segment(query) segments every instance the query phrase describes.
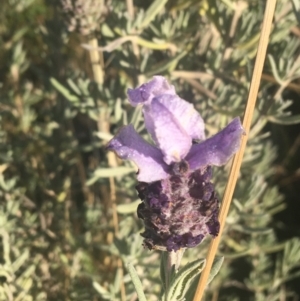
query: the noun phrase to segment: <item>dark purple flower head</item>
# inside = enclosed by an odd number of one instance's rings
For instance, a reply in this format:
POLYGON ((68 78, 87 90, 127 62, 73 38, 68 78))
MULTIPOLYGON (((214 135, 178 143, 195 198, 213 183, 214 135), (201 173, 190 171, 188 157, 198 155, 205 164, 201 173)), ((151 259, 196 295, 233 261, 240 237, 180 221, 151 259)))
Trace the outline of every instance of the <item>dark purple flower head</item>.
POLYGON ((239 148, 241 135, 243 131, 239 118, 235 118, 222 130, 211 138, 205 140, 204 125, 203 120, 193 105, 180 98, 176 93, 174 88, 161 76, 155 76, 150 82, 146 83, 135 89, 128 89, 129 102, 134 106, 142 105, 145 125, 155 144, 150 144, 140 137, 132 125, 124 126, 108 144, 108 149, 114 150, 120 158, 134 161, 139 169, 137 177, 140 182, 137 186, 138 193, 143 202, 138 208, 138 216, 143 219, 145 224, 144 243, 150 249, 178 250, 179 248, 194 247, 208 234, 216 236, 219 230, 218 213, 218 202, 213 185, 210 181, 212 176, 211 171, 211 165, 224 165, 239 148), (193 143, 196 139, 200 143, 193 143))

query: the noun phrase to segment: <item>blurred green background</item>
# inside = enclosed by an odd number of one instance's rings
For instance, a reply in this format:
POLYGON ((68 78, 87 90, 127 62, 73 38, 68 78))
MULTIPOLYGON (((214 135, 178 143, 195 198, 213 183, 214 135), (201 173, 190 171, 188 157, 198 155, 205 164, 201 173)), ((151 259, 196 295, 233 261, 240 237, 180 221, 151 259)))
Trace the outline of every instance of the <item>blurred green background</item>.
MULTIPOLYGON (((136 266, 149 300, 157 300, 160 288, 158 273, 159 253, 143 250, 141 237, 142 225, 135 213, 138 201, 135 189, 135 167, 129 162, 123 162, 105 151, 105 144, 122 125, 130 123, 147 139, 139 108, 131 108, 126 98, 126 88, 135 87, 157 74, 164 75, 174 84, 179 95, 194 104, 204 118, 208 136, 214 134, 234 117, 243 115, 264 11, 264 1, 204 0, 135 1, 106 0, 6 0, 1 3, 0 18, 0 301, 41 300, 138 300, 125 267, 126 262, 131 261, 136 266)), ((300 232, 299 198, 300 172, 300 25, 300 6, 297 0, 280 0, 277 6, 253 124, 253 128, 220 252, 225 258, 221 271, 207 290, 206 300, 299 300, 300 232)), ((215 170, 214 178, 217 189, 222 196, 230 166, 215 170)), ((209 239, 196 248, 187 251, 183 263, 200 256, 205 257, 209 239)))

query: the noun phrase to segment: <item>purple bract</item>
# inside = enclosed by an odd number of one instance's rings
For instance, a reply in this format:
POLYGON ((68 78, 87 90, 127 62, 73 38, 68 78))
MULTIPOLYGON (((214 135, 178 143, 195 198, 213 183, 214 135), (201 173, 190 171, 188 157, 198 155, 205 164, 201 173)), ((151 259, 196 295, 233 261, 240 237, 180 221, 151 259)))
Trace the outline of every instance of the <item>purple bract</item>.
POLYGON ((141 235, 145 238, 144 243, 149 249, 160 249, 170 251, 188 247, 193 247, 200 243, 207 234, 217 236, 219 229, 218 215, 219 207, 213 184, 210 181, 212 176, 211 165, 224 165, 239 148, 241 136, 244 132, 239 118, 235 118, 221 131, 209 139, 205 139, 204 126, 203 120, 192 104, 188 103, 177 95, 173 86, 162 76, 155 76, 150 82, 146 83, 135 89, 128 89, 129 102, 134 106, 141 104, 146 128, 154 141, 155 145, 149 143, 139 136, 132 125, 124 126, 108 144, 108 149, 114 150, 120 158, 134 161, 139 170, 137 176, 139 183, 137 189, 142 202, 138 208, 138 216, 144 220, 145 232, 141 235))

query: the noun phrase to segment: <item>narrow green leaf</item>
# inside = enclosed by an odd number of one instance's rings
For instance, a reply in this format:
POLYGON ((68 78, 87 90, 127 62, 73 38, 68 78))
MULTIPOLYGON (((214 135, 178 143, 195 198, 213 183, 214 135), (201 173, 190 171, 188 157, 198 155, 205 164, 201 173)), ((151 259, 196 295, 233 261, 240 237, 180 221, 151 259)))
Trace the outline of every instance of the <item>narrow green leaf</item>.
POLYGON ((114 118, 115 118, 114 122, 117 122, 121 120, 123 112, 121 99, 119 97, 116 101, 114 109, 114 118))
POLYGON ((123 280, 123 270, 122 268, 118 268, 116 272, 115 279, 113 285, 114 290, 115 294, 118 294, 120 290, 121 284, 121 283, 123 280))
POLYGON ((96 182, 99 178, 107 178, 111 177, 122 176, 132 172, 134 172, 134 168, 130 167, 122 166, 118 167, 110 168, 100 168, 96 169, 93 175, 93 177, 86 182, 86 185, 91 185, 96 182))
POLYGON ((256 46, 260 36, 260 32, 257 33, 252 35, 251 34, 251 38, 249 38, 246 42, 238 43, 236 47, 237 49, 242 50, 248 50, 256 46))
POLYGON ((161 253, 160 270, 160 276, 162 283, 162 292, 163 294, 166 288, 166 270, 165 268, 167 264, 168 256, 167 252, 163 252, 161 253))
POLYGON ((212 281, 219 271, 223 263, 224 259, 224 257, 222 256, 215 258, 211 269, 210 274, 208 278, 207 284, 208 284, 212 281))
POLYGON ((179 300, 183 299, 194 278, 202 271, 205 265, 205 259, 198 259, 194 261, 189 263, 180 270, 179 271, 173 279, 173 281, 171 282, 169 290, 165 292, 164 296, 165 300, 172 301, 179 300))
POLYGON ((68 77, 67 82, 72 90, 78 95, 81 95, 82 94, 79 88, 74 82, 72 79, 69 78, 68 77))
POLYGON ((136 37, 136 40, 135 40, 137 44, 143 47, 154 50, 164 50, 169 49, 173 51, 175 51, 177 50, 177 46, 174 44, 163 41, 159 42, 161 43, 153 42, 149 41, 141 38, 140 37, 136 37))
POLYGON ((156 16, 159 12, 161 12, 163 8, 167 1, 168 0, 155 0, 150 6, 147 10, 141 23, 140 24, 136 24, 139 29, 142 29, 148 26, 156 16))
POLYGON ((268 116, 268 121, 278 124, 287 125, 297 124, 300 123, 300 114, 296 115, 290 116, 268 116))
POLYGON ((182 51, 176 56, 171 59, 166 60, 152 67, 150 71, 144 76, 149 77, 150 77, 156 74, 159 74, 163 72, 168 71, 170 72, 174 70, 176 67, 179 61, 186 55, 187 55, 187 51, 182 51))
MULTIPOLYGON (((23 279, 20 283, 20 287, 21 286, 23 290, 28 291, 29 291, 32 286, 33 282, 32 278, 27 278, 23 279)), ((23 300, 21 299, 17 299, 17 298, 14 300, 23 300)))
POLYGON ((136 212, 137 208, 137 207, 141 201, 139 200, 137 200, 128 204, 121 204, 117 206, 117 212, 120 214, 130 214, 136 212))
MULTIPOLYGON (((4 260, 6 264, 11 264, 10 253, 11 246, 10 245, 10 238, 8 232, 3 229, 1 229, 0 232, 0 234, 2 242, 2 257, 4 260)), ((27 259, 29 255, 29 251, 27 250, 25 250, 19 258, 12 264, 12 268, 14 272, 18 270, 19 267, 23 265, 23 264, 27 259), (23 253, 26 253, 24 259, 20 261, 20 257, 24 257, 23 253), (16 262, 21 262, 20 264, 16 264, 16 262)), ((7 218, 1 214, 0 225, 6 224, 7 226, 7 218)))
POLYGON ((300 260, 300 251, 299 253, 300 245, 300 241, 298 238, 294 238, 290 240, 285 244, 284 253, 284 258, 282 267, 283 273, 283 274, 287 275, 290 270, 297 266, 299 266, 300 260))
POLYGON ((52 78, 50 78, 50 81, 51 83, 64 97, 72 102, 76 102, 79 101, 79 98, 72 94, 71 94, 69 90, 59 83, 56 79, 52 78))
POLYGON ((138 297, 139 301, 147 301, 147 300, 143 291, 143 289, 142 284, 136 271, 134 267, 131 263, 127 263, 127 265, 126 265, 131 278, 134 286, 136 290, 138 297))
POLYGON ((111 295, 106 289, 96 282, 94 280, 93 285, 94 289, 98 292, 101 297, 102 298, 106 300, 112 300, 112 296, 111 295))
POLYGON ((17 272, 26 261, 28 260, 29 256, 29 250, 27 249, 28 250, 24 250, 22 254, 13 262, 12 266, 12 270, 15 272, 17 272))
POLYGON ((274 77, 278 83, 282 83, 283 81, 280 76, 278 72, 275 60, 272 55, 269 54, 267 57, 271 67, 272 73, 274 77))
POLYGON ((113 38, 115 35, 113 31, 111 29, 107 24, 108 23, 103 22, 101 25, 101 31, 102 35, 106 37, 113 38))
POLYGON ((27 278, 33 277, 33 275, 36 269, 36 265, 35 264, 31 264, 33 265, 28 266, 24 272, 17 278, 16 283, 19 283, 23 281, 27 278))

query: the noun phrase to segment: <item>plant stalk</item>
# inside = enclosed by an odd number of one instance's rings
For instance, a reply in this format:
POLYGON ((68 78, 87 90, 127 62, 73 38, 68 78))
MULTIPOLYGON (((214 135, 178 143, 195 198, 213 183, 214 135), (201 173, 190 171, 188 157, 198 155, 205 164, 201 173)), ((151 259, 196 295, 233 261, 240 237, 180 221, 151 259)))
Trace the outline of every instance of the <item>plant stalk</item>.
POLYGON ((181 249, 175 252, 173 251, 170 252, 167 252, 167 257, 165 269, 165 281, 166 293, 165 295, 167 299, 168 297, 168 292, 172 279, 173 275, 176 274, 179 268, 181 260, 183 256, 185 249, 181 249))
MULTIPOLYGON (((89 51, 90 57, 93 73, 94 79, 97 84, 102 85, 104 81, 104 74, 102 66, 103 66, 103 60, 101 54, 98 49, 99 46, 96 38, 89 39, 89 44, 91 48, 89 51)), ((108 243, 111 244, 114 236, 118 235, 119 229, 118 217, 116 207, 116 193, 115 182, 114 177, 110 177, 109 180, 110 191, 109 196, 110 205, 112 209, 112 213, 114 230, 114 234, 108 232, 108 243)), ((109 124, 109 117, 106 110, 101 110, 98 122, 98 131, 106 133, 110 133, 109 124)), ((117 162, 115 154, 113 152, 109 152, 107 155, 108 164, 111 168, 117 166, 117 162)), ((125 286, 123 281, 121 281, 120 290, 121 296, 121 300, 124 301, 126 300, 126 295, 125 286)), ((120 270, 122 274, 121 276, 123 279, 123 265, 122 261, 119 257, 117 260, 117 266, 120 270)))
POLYGON ((257 96, 267 49, 270 32, 276 4, 276 0, 268 0, 266 4, 265 11, 259 43, 254 68, 253 74, 250 86, 248 98, 243 121, 243 125, 246 135, 242 135, 240 151, 234 157, 227 185, 225 191, 219 216, 220 224, 220 231, 218 236, 212 240, 206 259, 206 265, 201 275, 194 297, 193 301, 201 301, 203 296, 206 285, 215 256, 220 242, 226 219, 239 173, 249 133, 257 96))

